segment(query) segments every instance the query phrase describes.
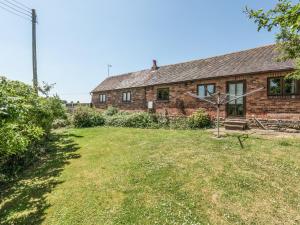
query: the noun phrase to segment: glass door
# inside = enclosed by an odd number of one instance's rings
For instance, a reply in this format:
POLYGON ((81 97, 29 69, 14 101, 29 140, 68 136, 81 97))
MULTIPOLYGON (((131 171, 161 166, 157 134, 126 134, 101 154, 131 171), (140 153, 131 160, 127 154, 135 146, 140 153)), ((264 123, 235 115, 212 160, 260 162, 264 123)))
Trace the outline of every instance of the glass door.
POLYGON ((237 96, 240 96, 244 94, 245 92, 245 82, 243 81, 240 81, 236 82, 228 82, 227 85, 227 92, 229 95, 229 100, 233 100, 232 101, 227 104, 227 116, 230 117, 244 117, 245 115, 245 97, 234 100, 233 99, 237 96))

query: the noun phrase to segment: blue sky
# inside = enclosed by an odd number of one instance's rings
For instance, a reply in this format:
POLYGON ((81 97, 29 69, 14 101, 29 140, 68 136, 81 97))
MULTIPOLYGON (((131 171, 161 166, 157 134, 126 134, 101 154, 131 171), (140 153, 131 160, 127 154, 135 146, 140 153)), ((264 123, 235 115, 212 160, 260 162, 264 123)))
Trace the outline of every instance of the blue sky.
MULTIPOLYGON (((269 8, 275 4, 276 0, 218 0, 184 0, 52 0, 45 1, 36 0, 18 0, 31 7, 36 8, 39 22, 37 29, 38 49, 38 69, 39 81, 45 81, 49 83, 56 83, 54 92, 58 93, 62 99, 85 102, 90 102, 89 92, 99 83, 107 77, 107 64, 112 64, 111 74, 119 74, 151 67, 152 59, 157 59, 159 65, 172 64, 207 57, 269 44, 274 42, 274 34, 266 32, 257 32, 256 25, 245 16, 243 9, 247 5, 253 8, 269 8)), ((31 84, 32 77, 31 46, 31 23, 8 13, 0 8, 0 74, 18 80, 31 84)))

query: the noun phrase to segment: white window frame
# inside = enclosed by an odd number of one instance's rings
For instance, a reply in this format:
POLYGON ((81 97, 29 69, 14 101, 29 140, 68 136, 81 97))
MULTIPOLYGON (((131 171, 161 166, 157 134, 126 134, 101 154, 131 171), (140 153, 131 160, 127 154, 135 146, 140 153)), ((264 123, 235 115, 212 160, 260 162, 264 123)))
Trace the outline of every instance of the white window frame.
POLYGON ((127 92, 123 92, 122 95, 122 101, 124 102, 128 102, 126 103, 131 102, 132 98, 132 96, 131 91, 125 91, 127 92))
POLYGON ((99 97, 99 102, 101 103, 105 103, 106 101, 106 94, 100 94, 99 97))

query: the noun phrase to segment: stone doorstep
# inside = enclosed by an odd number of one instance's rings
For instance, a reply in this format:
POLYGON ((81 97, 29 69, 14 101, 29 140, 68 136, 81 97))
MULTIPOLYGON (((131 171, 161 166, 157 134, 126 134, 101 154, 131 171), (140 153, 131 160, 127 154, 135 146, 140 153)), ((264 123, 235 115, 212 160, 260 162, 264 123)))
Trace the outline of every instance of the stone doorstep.
POLYGON ((234 125, 226 124, 225 127, 226 130, 238 130, 242 131, 246 129, 244 125, 234 125))

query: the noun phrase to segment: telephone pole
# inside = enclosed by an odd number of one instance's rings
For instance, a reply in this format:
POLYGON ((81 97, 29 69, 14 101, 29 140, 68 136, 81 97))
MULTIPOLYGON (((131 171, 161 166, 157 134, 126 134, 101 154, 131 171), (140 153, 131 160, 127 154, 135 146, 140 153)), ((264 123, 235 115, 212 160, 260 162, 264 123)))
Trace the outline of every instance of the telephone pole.
POLYGON ((37 67, 37 61, 36 44, 36 29, 37 19, 36 10, 34 9, 32 9, 32 56, 33 74, 33 86, 36 93, 38 94, 38 84, 37 67))
POLYGON ((37 68, 36 37, 36 31, 37 17, 36 10, 29 7, 22 3, 17 0, 3 0, 5 1, 0 1, 0 8, 4 10, 9 13, 24 19, 31 22, 32 24, 32 55, 33 75, 33 87, 36 93, 38 94, 38 83, 37 68))

